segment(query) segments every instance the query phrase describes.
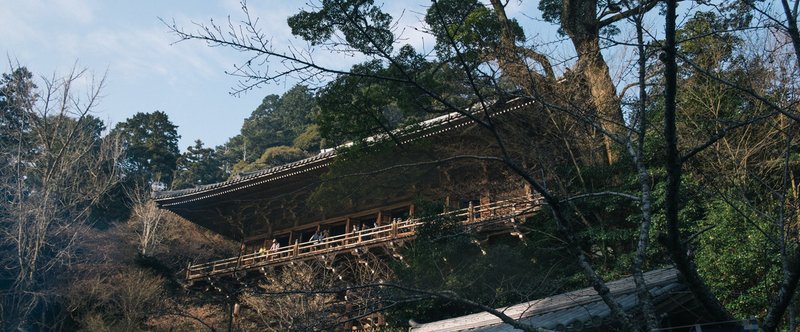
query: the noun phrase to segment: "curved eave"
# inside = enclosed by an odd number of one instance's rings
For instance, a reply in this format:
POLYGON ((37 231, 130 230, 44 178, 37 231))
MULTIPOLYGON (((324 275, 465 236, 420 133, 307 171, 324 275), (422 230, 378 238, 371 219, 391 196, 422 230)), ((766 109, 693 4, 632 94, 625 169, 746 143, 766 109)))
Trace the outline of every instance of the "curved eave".
POLYGON ((154 194, 154 199, 158 206, 164 208, 182 204, 189 203, 230 193, 255 186, 265 185, 271 182, 305 173, 323 168, 329 165, 335 156, 335 151, 329 151, 296 162, 260 171, 244 174, 228 181, 201 186, 195 188, 175 191, 159 192, 154 194))
MULTIPOLYGON (((227 181, 182 190, 158 192, 154 193, 153 198, 159 207, 167 208, 228 194, 256 186, 266 185, 271 182, 327 167, 335 158, 337 149, 349 147, 353 143, 348 143, 299 161, 259 171, 244 174, 227 181)), ((417 125, 394 131, 398 135, 402 144, 410 143, 416 140, 440 134, 475 123, 463 113, 454 112, 422 122, 417 125)), ((534 101, 517 98, 504 103, 507 107, 490 114, 494 117, 532 105, 534 101)), ((386 134, 379 134, 366 139, 367 143, 384 141, 390 137, 386 134)), ((480 110, 472 113, 477 117, 481 116, 480 110)))

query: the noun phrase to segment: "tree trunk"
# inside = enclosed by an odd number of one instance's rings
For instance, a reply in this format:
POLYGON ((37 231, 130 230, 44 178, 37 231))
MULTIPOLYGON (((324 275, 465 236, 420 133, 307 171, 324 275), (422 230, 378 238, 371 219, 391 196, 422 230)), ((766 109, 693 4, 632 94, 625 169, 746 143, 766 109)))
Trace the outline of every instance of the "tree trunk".
POLYGON ((677 0, 667 0, 666 31, 663 61, 665 66, 664 73, 665 77, 664 110, 664 137, 666 141, 666 166, 667 176, 665 192, 665 214, 667 233, 668 233, 666 246, 671 258, 684 279, 689 289, 714 321, 730 321, 734 319, 722 305, 716 297, 708 288, 698 273, 695 264, 688 255, 686 246, 680 233, 679 209, 681 178, 682 169, 678 144, 678 137, 676 125, 677 69, 676 59, 675 27, 677 0))
POLYGON ((652 197, 651 180, 644 159, 645 134, 648 128, 646 113, 647 109, 646 68, 647 63, 646 48, 644 41, 642 24, 644 13, 640 13, 636 18, 639 75, 638 79, 639 89, 639 99, 638 122, 631 125, 636 126, 638 133, 636 148, 633 144, 633 133, 628 133, 626 142, 629 153, 636 165, 641 191, 641 203, 642 219, 639 229, 639 236, 636 253, 633 260, 632 272, 646 325, 646 331, 654 331, 660 326, 657 318, 651 295, 644 279, 643 271, 646 261, 646 253, 649 246, 650 231, 652 222, 652 197))
POLYGON ((501 27, 500 43, 494 55, 498 62, 499 67, 503 70, 503 75, 522 88, 530 95, 541 97, 547 96, 551 92, 549 88, 554 77, 552 66, 545 55, 537 52, 533 49, 516 45, 515 37, 513 32, 503 5, 500 0, 490 0, 491 3, 501 27), (531 69, 525 60, 527 58, 533 60, 540 64, 545 75, 543 75, 531 69))
POLYGON ((582 73, 589 86, 593 104, 602 130, 604 131, 602 140, 606 158, 609 165, 617 160, 617 155, 612 148, 613 141, 609 135, 618 135, 622 130, 623 119, 620 109, 620 100, 617 95, 615 85, 610 76, 609 69, 601 53, 599 43, 599 23, 595 13, 597 5, 596 1, 568 0, 563 3, 561 18, 561 26, 571 39, 578 56, 576 69, 582 73))
POLYGON ((793 256, 791 265, 784 274, 784 278, 781 283, 781 286, 777 294, 770 304, 768 313, 764 320, 762 328, 765 331, 775 331, 777 330, 786 311, 790 304, 794 294, 795 294, 800 276, 800 264, 797 263, 800 261, 800 250, 796 250, 793 256))

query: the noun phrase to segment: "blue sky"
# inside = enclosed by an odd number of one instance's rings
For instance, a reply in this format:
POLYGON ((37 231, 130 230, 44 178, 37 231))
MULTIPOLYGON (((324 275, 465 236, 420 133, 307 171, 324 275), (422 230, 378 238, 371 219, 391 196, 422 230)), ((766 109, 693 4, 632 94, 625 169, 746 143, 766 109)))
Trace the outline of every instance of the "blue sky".
MULTIPOLYGON (((239 132, 242 122, 267 94, 282 94, 295 83, 291 81, 266 86, 237 97, 229 95, 238 80, 223 73, 245 59, 244 55, 227 49, 210 47, 193 41, 174 44, 175 38, 158 19, 176 20, 179 25, 190 27, 191 22, 225 21, 229 15, 235 18, 241 14, 239 0, 195 1, 183 0, 179 1, 31 0, 0 0, 0 30, 5 32, 0 47, 0 53, 5 57, 1 72, 9 72, 9 60, 25 66, 36 74, 48 76, 68 72, 74 64, 87 68, 97 76, 107 73, 107 84, 97 114, 110 127, 138 112, 164 111, 178 127, 182 151, 196 139, 201 139, 208 145, 217 146, 239 132)), ((291 36, 285 19, 302 8, 307 1, 250 1, 249 6, 252 14, 259 17, 263 28, 271 36, 276 48, 306 45, 291 36)), ((405 41, 420 49, 433 47, 433 39, 418 30, 422 27, 421 18, 428 1, 387 1, 384 8, 396 18, 401 17, 399 28, 404 30, 405 41)), ((520 3, 512 0, 508 11, 510 16, 518 18, 523 25, 536 24, 534 19, 520 14, 537 17, 533 2, 520 3)), ((360 59, 315 50, 316 61, 345 70, 360 59)), ((527 34, 539 32, 555 40, 554 29, 535 31, 528 29, 527 34)))

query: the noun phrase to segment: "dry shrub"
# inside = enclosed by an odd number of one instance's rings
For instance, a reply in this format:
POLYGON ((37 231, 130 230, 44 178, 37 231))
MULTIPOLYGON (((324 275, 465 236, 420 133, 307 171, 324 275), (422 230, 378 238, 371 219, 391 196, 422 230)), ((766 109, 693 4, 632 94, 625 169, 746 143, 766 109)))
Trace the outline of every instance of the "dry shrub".
POLYGON ((201 305, 183 305, 171 303, 161 315, 154 316, 147 321, 147 326, 155 330, 164 331, 199 331, 206 330, 213 331, 226 329, 228 322, 228 316, 225 310, 219 306, 209 304, 201 305))
MULTIPOLYGON (((152 202, 148 202, 144 205, 133 207, 139 211, 143 211, 149 225, 146 238, 142 235, 143 224, 141 216, 133 215, 128 221, 116 225, 109 232, 114 239, 110 241, 98 241, 98 245, 123 247, 125 248, 115 250, 126 254, 129 261, 138 254, 157 259, 177 275, 190 263, 205 262, 237 255, 237 244, 221 236, 188 221, 175 214, 164 211, 157 214, 153 212, 154 207, 152 202)), ((126 259, 117 257, 120 262, 126 259)))
POLYGON ((121 270, 118 274, 107 277, 96 276, 90 279, 78 280, 69 291, 66 301, 72 317, 84 330, 95 331, 111 330, 118 331, 124 330, 129 331, 143 329, 147 316, 159 313, 163 309, 161 305, 162 300, 164 280, 145 271, 131 269, 121 270))
POLYGON ((376 285, 390 278, 391 272, 384 262, 372 255, 362 255, 361 257, 345 256, 335 263, 316 261, 300 262, 277 269, 267 270, 257 287, 241 295, 240 300, 243 306, 239 327, 245 330, 299 331, 335 330, 351 325, 367 324, 367 318, 372 319, 372 314, 381 310, 380 306, 383 290, 378 287, 362 287, 366 285, 376 285))
POLYGON ((192 223, 173 213, 164 213, 161 218, 164 218, 162 233, 163 233, 160 245, 153 250, 153 256, 168 264, 177 271, 183 269, 190 263, 208 262, 214 260, 237 256, 239 245, 220 235, 192 223))
POLYGON ((109 326, 102 314, 95 312, 88 314, 84 317, 81 330, 85 331, 100 332, 109 332, 114 331, 112 326, 109 326))

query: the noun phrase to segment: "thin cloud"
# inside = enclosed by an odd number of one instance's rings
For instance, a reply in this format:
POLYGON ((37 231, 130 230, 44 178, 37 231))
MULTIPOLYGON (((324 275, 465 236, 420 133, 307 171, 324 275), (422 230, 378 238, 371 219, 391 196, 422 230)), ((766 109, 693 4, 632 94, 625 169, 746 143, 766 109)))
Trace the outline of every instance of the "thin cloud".
POLYGON ((93 9, 94 5, 87 0, 54 0, 56 1, 47 2, 46 6, 52 6, 52 9, 65 20, 84 25, 92 23, 96 17, 93 9))

